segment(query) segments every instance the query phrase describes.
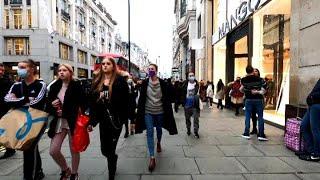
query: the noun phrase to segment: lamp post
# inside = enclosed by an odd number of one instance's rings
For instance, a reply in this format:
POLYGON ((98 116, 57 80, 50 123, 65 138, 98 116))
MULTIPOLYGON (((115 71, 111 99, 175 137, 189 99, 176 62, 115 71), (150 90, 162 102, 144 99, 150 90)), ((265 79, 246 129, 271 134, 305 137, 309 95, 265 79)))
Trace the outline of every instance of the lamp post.
POLYGON ((130 0, 128 0, 128 55, 129 63, 128 70, 130 75, 131 69, 131 57, 130 52, 131 54, 131 49, 130 34, 130 0))

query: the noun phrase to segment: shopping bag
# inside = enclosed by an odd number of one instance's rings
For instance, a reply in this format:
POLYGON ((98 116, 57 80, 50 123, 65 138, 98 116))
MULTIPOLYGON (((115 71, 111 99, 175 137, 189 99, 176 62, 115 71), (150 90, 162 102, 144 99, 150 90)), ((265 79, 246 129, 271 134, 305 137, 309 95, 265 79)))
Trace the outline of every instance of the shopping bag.
POLYGON ((89 144, 90 143, 89 134, 87 130, 87 126, 89 122, 89 117, 80 113, 78 113, 78 115, 77 120, 72 139, 72 145, 73 151, 77 152, 81 152, 85 151, 89 144))
POLYGON ((0 123, 0 144, 8 148, 15 149, 24 151, 28 149, 39 137, 41 132, 46 124, 48 119, 48 115, 46 112, 32 108, 26 107, 20 108, 11 110, 1 118, 0 123))

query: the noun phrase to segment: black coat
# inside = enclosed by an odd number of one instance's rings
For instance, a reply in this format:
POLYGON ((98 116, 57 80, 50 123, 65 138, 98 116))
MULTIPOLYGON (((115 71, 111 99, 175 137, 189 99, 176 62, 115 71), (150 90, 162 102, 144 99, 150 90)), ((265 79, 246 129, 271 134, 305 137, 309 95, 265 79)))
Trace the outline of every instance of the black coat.
POLYGON ((307 104, 310 106, 314 104, 320 104, 320 79, 319 79, 314 87, 310 93, 307 98, 307 104))
MULTIPOLYGON (((85 95, 84 90, 79 81, 75 80, 71 80, 65 93, 63 106, 62 107, 62 118, 64 118, 67 120, 70 131, 72 135, 74 130, 79 110, 80 107, 83 113, 84 112, 86 107, 87 101, 86 97, 84 99, 85 95)), ((56 100, 63 83, 62 80, 57 80, 56 82, 51 85, 48 95, 48 101, 46 106, 46 110, 49 114, 54 116, 54 118, 50 124, 50 129, 49 127, 48 135, 50 138, 54 137, 58 118, 56 110, 52 105, 52 101, 56 100)))
MULTIPOLYGON (((172 91, 170 92, 167 84, 161 79, 159 79, 162 93, 162 101, 164 113, 163 116, 163 128, 164 128, 169 131, 169 135, 174 135, 178 133, 173 113, 173 111, 171 103, 172 91)), ((142 133, 146 128, 145 121, 144 116, 145 118, 145 107, 147 94, 147 90, 149 79, 145 79, 147 80, 144 80, 141 86, 141 88, 140 95, 138 105, 138 110, 136 124, 135 129, 136 127, 136 133, 142 133)))
MULTIPOLYGON (((117 76, 113 84, 112 89, 112 93, 110 101, 111 114, 116 118, 119 118, 122 124, 128 120, 128 109, 129 90, 128 85, 123 76, 117 76)), ((105 125, 107 124, 101 122, 106 122, 105 111, 106 111, 103 102, 99 101, 98 100, 100 96, 100 93, 92 91, 92 95, 90 101, 90 125, 95 126, 99 123, 101 123, 100 125, 100 129, 101 129, 101 125, 105 125)))
POLYGON ((13 83, 10 81, 11 80, 5 77, 1 77, 3 78, 0 78, 0 118, 4 115, 6 114, 9 109, 9 108, 8 104, 5 103, 4 98, 8 92, 13 83))

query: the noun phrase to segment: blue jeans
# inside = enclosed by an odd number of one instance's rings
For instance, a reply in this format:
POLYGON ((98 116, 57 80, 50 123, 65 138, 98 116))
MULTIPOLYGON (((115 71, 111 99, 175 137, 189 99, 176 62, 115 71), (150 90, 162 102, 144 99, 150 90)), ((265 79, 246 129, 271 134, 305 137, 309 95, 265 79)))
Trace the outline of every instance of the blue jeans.
POLYGON ((162 133, 163 118, 163 114, 156 114, 158 115, 150 114, 145 114, 145 123, 147 131, 147 142, 150 156, 154 156, 154 127, 156 127, 157 133, 157 137, 159 143, 161 141, 162 133))
POLYGON ((316 104, 309 107, 301 123, 301 128, 302 136, 305 142, 307 152, 312 153, 316 156, 320 156, 320 104, 316 104))
POLYGON ((246 99, 245 102, 245 129, 244 133, 247 134, 249 134, 250 128, 250 121, 253 110, 254 111, 257 113, 258 117, 259 135, 260 136, 264 135, 264 121, 263 114, 264 104, 263 99, 246 99))

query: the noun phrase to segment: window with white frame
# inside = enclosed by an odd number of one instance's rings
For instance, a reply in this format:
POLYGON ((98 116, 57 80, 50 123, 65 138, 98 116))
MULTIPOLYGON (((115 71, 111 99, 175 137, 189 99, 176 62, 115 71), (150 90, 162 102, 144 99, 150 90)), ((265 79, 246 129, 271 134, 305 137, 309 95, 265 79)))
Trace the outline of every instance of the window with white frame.
POLYGON ((15 9, 13 10, 14 18, 14 28, 17 29, 22 29, 22 10, 20 9, 15 9))
POLYGON ((25 37, 5 37, 5 54, 8 55, 30 55, 30 47, 29 38, 25 37))
POLYGON ((72 62, 72 57, 71 55, 72 51, 72 47, 68 45, 61 43, 59 43, 59 57, 62 59, 67 60, 71 60, 72 62))
POLYGON ((87 60, 86 55, 87 53, 83 51, 79 50, 78 49, 77 55, 78 53, 78 62, 82 64, 87 64, 87 60))

